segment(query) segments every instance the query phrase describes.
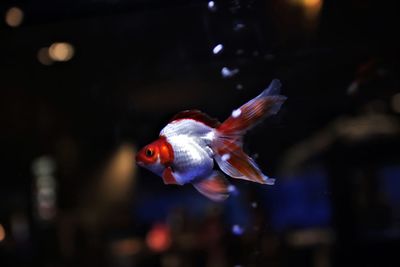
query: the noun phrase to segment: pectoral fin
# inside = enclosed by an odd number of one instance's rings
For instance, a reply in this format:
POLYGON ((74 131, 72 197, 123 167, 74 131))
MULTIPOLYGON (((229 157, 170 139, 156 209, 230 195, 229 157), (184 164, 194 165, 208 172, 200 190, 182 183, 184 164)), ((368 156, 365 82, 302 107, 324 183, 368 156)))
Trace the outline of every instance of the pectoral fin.
POLYGON ((217 202, 223 201, 229 197, 229 190, 228 188, 229 184, 223 175, 223 174, 217 171, 213 171, 211 175, 210 176, 195 183, 193 183, 193 186, 202 194, 208 198, 214 201, 219 201, 217 202))
POLYGON ((163 172, 162 177, 164 184, 178 184, 173 172, 172 168, 171 167, 167 167, 163 172))

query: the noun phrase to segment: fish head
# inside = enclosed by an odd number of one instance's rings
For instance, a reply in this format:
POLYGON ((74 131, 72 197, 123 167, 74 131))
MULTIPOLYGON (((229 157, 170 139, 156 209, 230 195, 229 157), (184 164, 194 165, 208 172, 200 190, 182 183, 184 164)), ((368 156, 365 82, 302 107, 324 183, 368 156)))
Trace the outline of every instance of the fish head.
POLYGON ((139 166, 146 167, 146 166, 156 164, 159 159, 160 155, 158 145, 157 147, 156 142, 154 142, 149 144, 144 147, 137 153, 136 158, 136 162, 139 166))
POLYGON ((160 137, 160 138, 153 142, 147 145, 140 150, 139 151, 136 156, 136 163, 140 166, 145 168, 160 176, 166 167, 170 164, 173 159, 173 153, 171 145, 168 143, 164 137, 160 137))

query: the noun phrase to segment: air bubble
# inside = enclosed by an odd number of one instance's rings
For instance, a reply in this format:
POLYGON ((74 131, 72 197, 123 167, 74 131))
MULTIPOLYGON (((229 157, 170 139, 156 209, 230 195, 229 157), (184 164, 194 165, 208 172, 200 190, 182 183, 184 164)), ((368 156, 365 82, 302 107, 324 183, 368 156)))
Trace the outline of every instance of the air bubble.
POLYGON ((238 22, 234 24, 233 30, 235 31, 239 31, 245 28, 245 24, 240 22, 238 22))
POLYGON ((353 81, 349 86, 347 89, 346 93, 349 95, 354 95, 357 91, 359 87, 359 85, 358 81, 353 81))
POLYGON ((239 117, 240 116, 242 112, 240 108, 235 110, 232 112, 232 117, 235 118, 239 117))
POLYGON ((264 57, 264 59, 270 61, 275 59, 275 55, 271 54, 265 54, 264 57))
POLYGON ((236 51, 236 55, 240 55, 244 54, 244 50, 243 49, 239 49, 236 51))
POLYGON ((223 154, 221 158, 223 161, 226 161, 230 159, 230 154, 223 154))
POLYGON ((233 0, 232 3, 232 7, 231 5, 230 9, 232 13, 236 13, 241 7, 239 0, 233 0))
POLYGON ((230 69, 227 67, 223 67, 221 70, 221 74, 224 78, 228 78, 232 77, 238 73, 239 71, 240 70, 236 68, 234 69, 230 69))
POLYGON ((215 12, 217 9, 217 7, 214 1, 209 1, 208 4, 208 9, 211 11, 215 12))
POLYGON ((236 187, 233 185, 229 185, 228 188, 228 192, 232 193, 237 191, 236 187))
POLYGON ((229 193, 233 196, 238 196, 239 194, 239 192, 237 188, 233 185, 229 185, 227 189, 229 193))
POLYGON ((222 51, 224 47, 222 44, 220 44, 216 45, 213 49, 213 54, 219 54, 221 51, 222 53, 222 51))

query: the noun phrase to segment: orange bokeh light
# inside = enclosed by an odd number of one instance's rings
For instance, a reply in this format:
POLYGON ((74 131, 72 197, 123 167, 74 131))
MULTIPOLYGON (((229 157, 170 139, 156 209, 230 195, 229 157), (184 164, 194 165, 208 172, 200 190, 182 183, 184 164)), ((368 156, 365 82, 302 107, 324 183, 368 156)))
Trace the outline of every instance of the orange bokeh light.
POLYGON ((6 233, 4 227, 3 228, 2 224, 0 224, 0 242, 4 240, 6 236, 6 233))
POLYGON ((146 239, 146 242, 148 246, 152 251, 157 252, 161 252, 165 251, 170 247, 171 243, 171 239, 169 227, 164 224, 155 224, 152 229, 148 232, 146 239))
POLYGON ((321 5, 322 1, 323 0, 303 0, 303 5, 307 7, 315 7, 321 5))
POLYGON ((22 22, 24 17, 24 13, 23 12, 20 8, 16 7, 11 7, 11 8, 7 10, 5 17, 5 22, 11 27, 19 27, 22 22))

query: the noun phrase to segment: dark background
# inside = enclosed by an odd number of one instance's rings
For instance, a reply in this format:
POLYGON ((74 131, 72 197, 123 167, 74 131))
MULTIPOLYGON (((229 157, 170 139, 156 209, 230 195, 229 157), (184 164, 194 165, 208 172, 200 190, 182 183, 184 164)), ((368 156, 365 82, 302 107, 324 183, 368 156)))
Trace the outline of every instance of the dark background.
POLYGON ((243 266, 399 266, 398 251, 400 244, 400 111, 398 18, 399 10, 397 1, 272 0, 268 1, 234 0, 230 1, 170 0, 129 0, 29 1, 0 2, 0 192, 0 266, 166 266, 243 266), (246 135, 245 150, 254 157, 266 174, 277 178, 276 186, 266 186, 230 179, 238 191, 222 204, 213 203, 199 194, 190 186, 165 186, 160 178, 135 166, 134 158, 137 149, 157 138, 159 131, 174 114, 182 110, 197 108, 223 121, 236 108, 262 91, 274 77, 282 80, 282 93, 289 98, 277 116, 270 118, 246 135), (59 42, 68 44, 74 49, 70 59, 52 59, 48 52, 59 42), (24 14, 21 22, 14 26, 10 10, 14 6, 24 14), (224 67, 238 72, 227 78, 221 74, 224 67), (213 47, 223 44, 223 50, 214 55, 213 47))

